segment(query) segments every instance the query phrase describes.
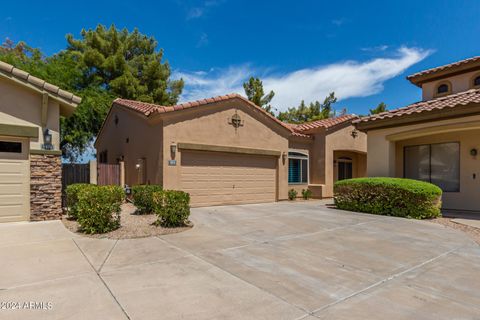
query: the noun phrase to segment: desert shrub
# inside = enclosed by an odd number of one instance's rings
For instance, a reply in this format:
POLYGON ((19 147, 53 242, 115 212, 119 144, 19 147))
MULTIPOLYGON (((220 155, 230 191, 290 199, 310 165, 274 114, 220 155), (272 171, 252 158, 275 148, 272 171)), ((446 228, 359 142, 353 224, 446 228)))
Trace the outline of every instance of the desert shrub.
POLYGON ((162 190, 162 186, 158 185, 136 185, 132 187, 132 196, 134 204, 137 208, 137 212, 140 214, 149 214, 154 213, 153 193, 162 190))
POLYGON ((337 208, 346 210, 393 216, 412 218, 418 219, 438 217, 440 215, 441 199, 442 192, 440 188, 430 183, 408 179, 376 177, 374 178, 361 178, 342 180, 335 183, 334 188, 334 200, 337 208))
POLYGON ((164 190, 153 193, 154 209, 158 218, 156 224, 166 227, 176 227, 185 225, 190 214, 190 197, 188 193, 182 191, 170 190, 164 190))
POLYGON ((303 199, 307 200, 311 198, 312 194, 312 191, 309 189, 302 189, 302 195, 303 199))
POLYGON ((288 199, 291 200, 295 200, 297 196, 298 192, 296 190, 292 189, 291 188, 288 192, 288 199))
POLYGON ((97 186, 92 184, 79 183, 77 184, 68 185, 66 189, 66 198, 67 212, 68 216, 72 218, 77 219, 78 215, 77 202, 78 204, 78 196, 79 192, 87 188, 92 188, 97 186))
POLYGON ((94 186, 96 187, 82 189, 78 194, 77 210, 78 218, 77 220, 82 231, 89 234, 98 233, 103 233, 108 232, 117 228, 120 226, 120 208, 124 198, 124 190, 119 186, 94 186))

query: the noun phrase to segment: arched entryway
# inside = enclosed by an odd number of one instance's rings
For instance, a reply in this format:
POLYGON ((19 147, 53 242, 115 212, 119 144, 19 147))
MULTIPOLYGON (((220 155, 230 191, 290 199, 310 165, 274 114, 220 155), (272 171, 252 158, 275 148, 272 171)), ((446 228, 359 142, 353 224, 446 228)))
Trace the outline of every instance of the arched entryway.
POLYGON ((343 150, 334 151, 334 181, 362 177, 366 176, 366 154, 352 151, 343 150))

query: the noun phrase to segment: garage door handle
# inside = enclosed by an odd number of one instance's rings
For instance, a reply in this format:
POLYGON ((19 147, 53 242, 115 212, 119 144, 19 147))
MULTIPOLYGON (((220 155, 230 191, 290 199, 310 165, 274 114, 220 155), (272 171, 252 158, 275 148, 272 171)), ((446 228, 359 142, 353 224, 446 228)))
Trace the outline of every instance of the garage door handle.
POLYGON ((234 190, 235 186, 235 185, 233 185, 232 187, 234 190))

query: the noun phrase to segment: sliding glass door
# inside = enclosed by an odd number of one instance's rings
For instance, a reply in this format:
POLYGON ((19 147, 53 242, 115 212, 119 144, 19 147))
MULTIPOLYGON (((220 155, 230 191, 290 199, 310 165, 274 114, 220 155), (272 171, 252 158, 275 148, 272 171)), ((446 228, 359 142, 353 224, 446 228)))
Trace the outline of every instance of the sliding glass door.
POLYGON ((444 143, 424 145, 408 146, 404 147, 404 177, 433 183, 441 188, 444 192, 458 192, 460 188, 460 146, 458 142, 452 142, 450 143, 444 143))

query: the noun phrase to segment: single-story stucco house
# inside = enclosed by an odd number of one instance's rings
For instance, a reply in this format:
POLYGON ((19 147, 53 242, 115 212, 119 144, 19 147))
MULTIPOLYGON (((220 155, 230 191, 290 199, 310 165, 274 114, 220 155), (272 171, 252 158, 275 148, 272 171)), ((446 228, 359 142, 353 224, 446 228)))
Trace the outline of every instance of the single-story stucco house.
POLYGON ((368 134, 368 156, 367 168, 368 176, 383 176, 411 178, 431 182, 443 188, 443 209, 480 212, 480 157, 479 153, 480 145, 480 56, 419 72, 407 77, 410 82, 422 89, 423 100, 402 108, 355 120, 358 129, 368 134))
POLYGON ((287 199, 289 188, 300 190, 310 188, 316 197, 332 197, 334 180, 366 175, 366 135, 356 130, 352 124, 356 116, 348 115, 301 125, 285 124, 238 94, 221 96, 172 106, 164 106, 122 99, 115 100, 96 140, 97 159, 101 163, 122 163, 124 167, 125 181, 127 185, 146 184, 161 184, 164 188, 183 190, 190 193, 192 206, 270 202, 287 199))
POLYGON ((61 156, 59 136, 60 116, 67 117, 73 113, 77 105, 81 102, 80 98, 72 94, 12 66, 0 60, 0 222, 28 220, 36 220, 57 219, 62 215, 61 200, 61 156))

